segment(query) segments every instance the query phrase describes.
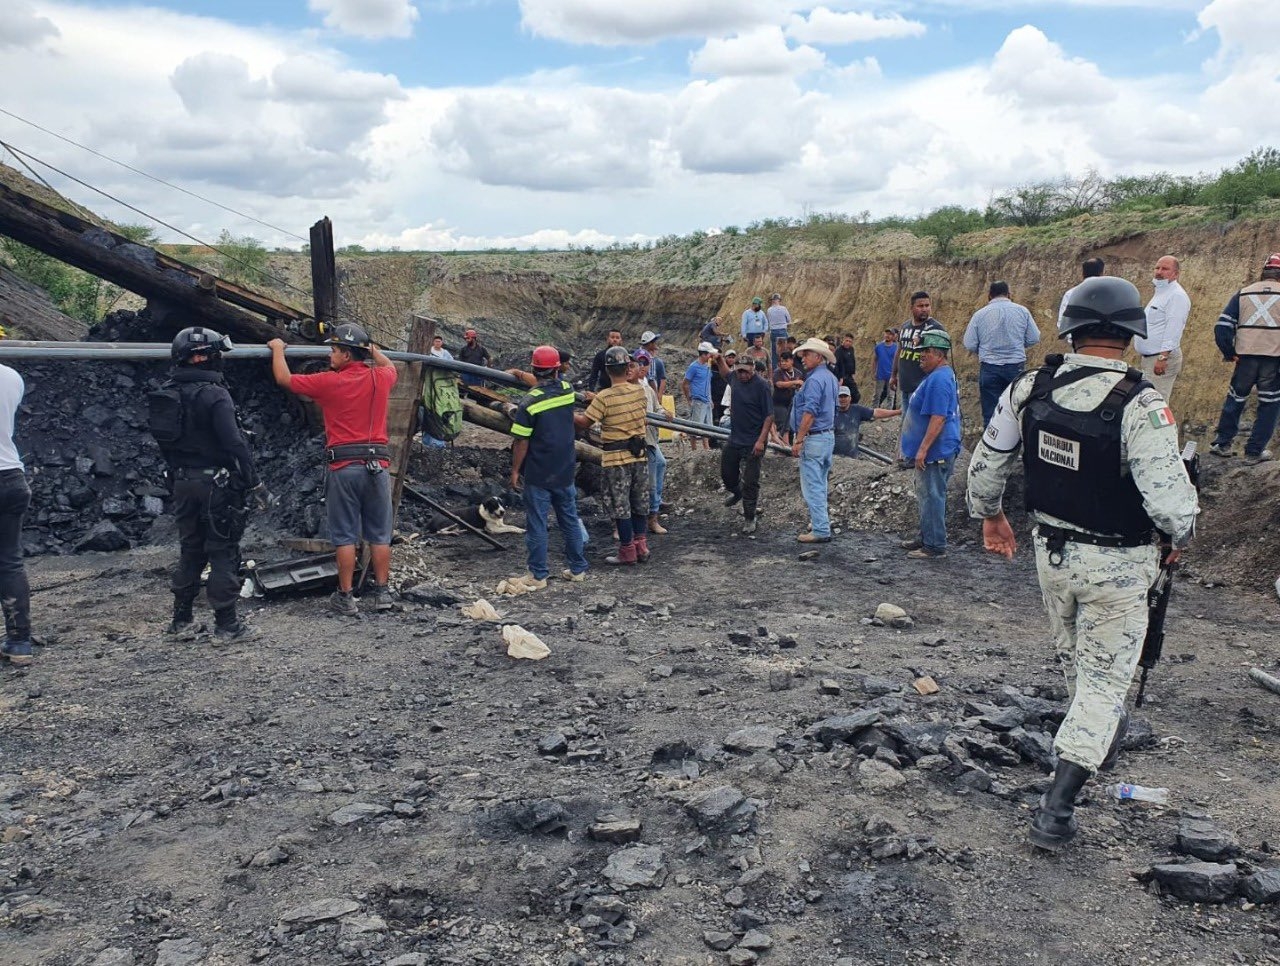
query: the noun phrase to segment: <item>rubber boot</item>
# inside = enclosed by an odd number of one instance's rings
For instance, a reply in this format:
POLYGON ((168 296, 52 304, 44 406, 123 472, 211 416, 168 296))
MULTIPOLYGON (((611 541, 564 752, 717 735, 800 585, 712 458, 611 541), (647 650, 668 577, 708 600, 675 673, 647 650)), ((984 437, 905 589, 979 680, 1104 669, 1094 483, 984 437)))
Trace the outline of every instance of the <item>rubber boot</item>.
POLYGON ((1056 851, 1066 846, 1077 833, 1078 824, 1074 816, 1074 809, 1076 797, 1091 775, 1084 767, 1059 758, 1052 785, 1041 798, 1039 809, 1034 817, 1029 833, 1029 839, 1034 846, 1050 851, 1056 851))
POLYGON ((660 535, 666 534, 668 530, 662 526, 657 513, 651 513, 647 519, 647 528, 648 532, 660 535))
POLYGON ((1105 771, 1111 769, 1115 764, 1122 749, 1123 742, 1128 733, 1130 722, 1130 716, 1127 708, 1122 710, 1115 734, 1109 746, 1106 754, 1098 770, 1105 771))
POLYGON ((641 563, 647 562, 651 555, 648 547, 646 535, 634 538, 634 545, 636 553, 635 560, 641 563))
POLYGON ((637 554, 635 541, 624 544, 619 544, 615 555, 611 556, 605 558, 605 562, 610 565, 634 565, 637 561, 637 554))

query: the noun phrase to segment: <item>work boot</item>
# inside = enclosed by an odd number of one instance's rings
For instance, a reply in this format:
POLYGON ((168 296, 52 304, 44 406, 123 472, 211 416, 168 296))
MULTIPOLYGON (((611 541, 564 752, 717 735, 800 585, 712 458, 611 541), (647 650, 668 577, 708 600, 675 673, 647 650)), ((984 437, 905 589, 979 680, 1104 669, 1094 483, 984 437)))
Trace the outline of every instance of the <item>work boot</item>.
POLYGON ((635 541, 619 545, 615 555, 604 558, 607 564, 616 566, 621 565, 634 565, 637 561, 637 553, 635 541))
POLYGON ((636 553, 636 561, 642 563, 647 562, 651 555, 648 547, 647 534, 644 536, 636 537, 634 541, 636 553))
POLYGON ((215 617, 214 638, 216 643, 226 643, 247 639, 252 636, 252 629, 237 617, 234 604, 229 607, 223 608, 215 611, 215 617))
POLYGON ((1130 721, 1130 716, 1127 709, 1122 709, 1115 733, 1104 758, 1098 769, 1099 772, 1108 770, 1114 766, 1122 749, 1122 745, 1129 729, 1130 721))
POLYGON ((1273 452, 1269 449, 1264 449, 1261 453, 1255 454, 1245 454, 1244 464, 1248 466, 1254 466, 1273 459, 1273 452))
POLYGON ((924 545, 922 541, 918 538, 912 538, 910 539, 904 539, 900 541, 901 548, 908 551, 920 550, 924 545))
POLYGON ((754 534, 757 530, 757 518, 753 516, 746 518, 741 532, 744 534, 754 534))
POLYGON ((727 507, 731 507, 738 503, 742 498, 742 494, 737 491, 730 491, 728 496, 724 500, 724 505, 727 507))
POLYGON ((566 581, 575 582, 585 582, 586 572, 577 573, 566 567, 562 572, 562 576, 566 581))
POLYGON ((391 591, 388 585, 384 584, 380 585, 376 584, 370 597, 375 611, 389 611, 395 608, 395 602, 391 591))
POLYGON ((517 585, 525 591, 533 591, 545 589, 547 585, 547 578, 537 578, 531 573, 527 573, 508 580, 509 584, 517 585))
POLYGON ((830 543, 833 538, 829 535, 819 535, 815 534, 811 531, 798 535, 797 542, 808 544, 823 543, 830 543))
POLYGON ((33 660, 33 649, 31 641, 13 641, 6 639, 0 646, 0 656, 9 660, 13 666, 26 666, 31 664, 33 660))
POLYGON ((1030 842, 1037 847, 1050 851, 1056 851, 1066 846, 1076 834, 1078 827, 1074 814, 1075 799, 1090 776, 1088 770, 1079 765, 1059 758, 1052 785, 1041 798, 1039 809, 1034 817, 1029 833, 1030 842))
POLYGON ((165 632, 169 636, 179 636, 195 630, 194 624, 193 609, 194 598, 181 598, 175 597, 173 607, 173 614, 172 619, 165 632))
POLYGON ((659 514, 653 513, 648 516, 647 523, 647 528, 649 533, 661 535, 665 534, 669 531, 662 526, 659 520, 659 514))
POLYGON ((339 615, 350 617, 358 616, 359 610, 356 602, 352 596, 351 591, 339 591, 334 592, 329 599, 329 610, 339 615))
POLYGON ((1235 456, 1230 444, 1223 444, 1213 443, 1210 447, 1210 453, 1218 457, 1229 458, 1235 456))

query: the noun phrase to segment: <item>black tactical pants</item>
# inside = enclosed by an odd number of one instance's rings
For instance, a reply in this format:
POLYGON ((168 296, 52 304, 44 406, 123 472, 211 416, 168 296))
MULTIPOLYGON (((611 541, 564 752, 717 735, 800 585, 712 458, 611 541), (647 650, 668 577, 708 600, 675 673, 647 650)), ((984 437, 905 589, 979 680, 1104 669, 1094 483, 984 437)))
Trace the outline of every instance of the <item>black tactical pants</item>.
POLYGON ((742 446, 725 442, 722 452, 721 461, 721 471, 722 481, 727 491, 742 495, 744 518, 748 520, 754 519, 757 509, 761 463, 764 455, 754 455, 752 445, 742 446))
POLYGON ((175 480, 173 495, 173 508, 180 539, 180 554, 171 585, 176 600, 189 602, 198 595, 200 576, 207 562, 211 569, 206 590, 208 603, 216 611, 235 605, 241 588, 239 543, 246 524, 245 494, 242 490, 217 486, 205 479, 175 480))

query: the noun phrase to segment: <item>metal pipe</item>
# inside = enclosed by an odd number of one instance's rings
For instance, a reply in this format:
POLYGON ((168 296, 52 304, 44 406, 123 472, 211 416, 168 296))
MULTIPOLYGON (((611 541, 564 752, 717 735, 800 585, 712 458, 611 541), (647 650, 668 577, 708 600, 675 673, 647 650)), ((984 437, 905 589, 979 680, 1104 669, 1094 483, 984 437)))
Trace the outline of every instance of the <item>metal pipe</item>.
MULTIPOLYGON (((169 343, 109 343, 0 340, 0 360, 67 361, 167 361, 171 358, 169 343)), ((429 367, 482 377, 488 381, 526 388, 521 380, 503 371, 423 354, 386 350, 385 355, 394 361, 420 362, 429 367)), ((265 345, 239 346, 224 354, 223 358, 235 361, 270 358, 271 350, 265 345)), ((326 346, 316 345, 305 346, 291 345, 286 347, 286 358, 328 357, 330 349, 326 346)))
MULTIPOLYGON (((670 416, 665 417, 649 414, 647 418, 649 422, 670 429, 684 432, 702 430, 707 431, 704 435, 716 434, 714 438, 724 439, 728 437, 730 431, 721 427, 698 423, 670 416)), ((894 461, 886 455, 860 444, 859 452, 864 453, 871 459, 888 465, 894 461)), ((784 451, 790 454, 790 450, 783 446, 771 443, 770 447, 780 452, 784 451)))

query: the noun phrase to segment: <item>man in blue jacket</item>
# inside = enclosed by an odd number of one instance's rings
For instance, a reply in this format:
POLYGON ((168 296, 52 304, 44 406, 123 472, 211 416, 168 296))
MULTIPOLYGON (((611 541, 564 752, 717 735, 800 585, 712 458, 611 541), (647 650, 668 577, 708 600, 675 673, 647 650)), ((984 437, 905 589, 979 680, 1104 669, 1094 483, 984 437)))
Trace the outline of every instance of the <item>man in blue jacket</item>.
POLYGON ((945 331, 936 330, 923 333, 920 345, 920 364, 925 376, 911 396, 902 438, 902 450, 907 458, 914 461, 920 517, 920 534, 918 539, 903 541, 909 557, 920 559, 942 558, 946 556, 946 491, 961 444, 961 422, 957 382, 949 360, 952 339, 945 331))

